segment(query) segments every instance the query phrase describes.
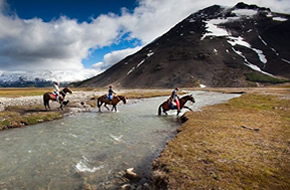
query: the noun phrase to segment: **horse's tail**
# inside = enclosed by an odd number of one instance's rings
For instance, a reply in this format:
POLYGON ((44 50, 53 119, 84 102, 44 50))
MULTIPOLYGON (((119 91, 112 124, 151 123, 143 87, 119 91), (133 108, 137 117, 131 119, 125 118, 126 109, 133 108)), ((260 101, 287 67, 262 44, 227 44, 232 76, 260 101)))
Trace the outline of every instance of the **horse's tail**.
POLYGON ((47 109, 47 106, 49 109, 49 98, 47 93, 46 92, 43 96, 43 102, 46 109, 47 109))
POLYGON ((158 109, 158 115, 161 115, 161 108, 163 104, 161 104, 158 109))
POLYGON ((46 109, 46 107, 45 94, 43 96, 43 102, 45 107, 46 109))

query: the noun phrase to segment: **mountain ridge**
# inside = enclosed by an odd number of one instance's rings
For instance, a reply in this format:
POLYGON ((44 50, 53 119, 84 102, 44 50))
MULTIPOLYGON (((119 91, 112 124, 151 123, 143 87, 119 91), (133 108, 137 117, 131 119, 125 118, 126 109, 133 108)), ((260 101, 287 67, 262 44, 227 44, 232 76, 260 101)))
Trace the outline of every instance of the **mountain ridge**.
POLYGON ((290 29, 289 15, 271 12, 270 8, 259 7, 256 5, 248 5, 244 3, 239 3, 231 8, 226 8, 218 5, 214 5, 192 14, 177 24, 166 33, 156 39, 136 53, 125 58, 101 74, 77 84, 77 86, 106 86, 112 84, 117 86, 133 88, 138 87, 168 87, 181 86, 188 87, 197 86, 201 84, 208 86, 227 86, 231 87, 246 86, 252 86, 256 83, 249 80, 249 75, 266 75, 266 77, 277 79, 273 81, 279 82, 279 77, 290 79, 290 57, 288 53, 290 49, 286 42, 289 41, 290 29), (213 32, 222 32, 216 34, 213 32))
MULTIPOLYGON (((151 87, 172 87, 176 86, 191 87, 200 85, 237 87, 242 86, 256 86, 255 81, 251 81, 249 76, 253 76, 263 78, 268 78, 263 82, 272 81, 279 82, 287 81, 290 77, 290 57, 288 53, 290 49, 286 42, 290 40, 290 28, 289 15, 271 12, 270 8, 259 7, 255 5, 248 5, 244 3, 239 3, 231 8, 226 8, 218 5, 214 5, 192 14, 177 24, 166 33, 156 39, 136 53, 127 57, 114 65, 103 73, 80 83, 74 84, 77 86, 96 86, 101 87, 113 84, 113 85, 130 88, 142 87, 146 88, 151 87)), ((264 81, 259 79, 257 82, 264 81)))

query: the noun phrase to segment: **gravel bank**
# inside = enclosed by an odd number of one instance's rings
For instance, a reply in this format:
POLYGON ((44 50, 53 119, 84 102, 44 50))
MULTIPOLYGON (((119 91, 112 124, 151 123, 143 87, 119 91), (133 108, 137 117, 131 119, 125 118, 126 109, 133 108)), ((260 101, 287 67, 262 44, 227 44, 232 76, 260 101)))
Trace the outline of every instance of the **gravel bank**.
MULTIPOLYGON (((42 105, 43 103, 43 97, 41 96, 27 96, 23 97, 11 98, 4 97, 0 97, 0 111, 4 111, 6 107, 11 106, 25 106, 38 105, 42 105)), ((96 91, 98 92, 92 91, 75 91, 77 92, 73 92, 73 94, 67 94, 67 97, 66 95, 65 100, 69 100, 71 103, 76 104, 80 104, 81 102, 85 102, 90 100, 92 97, 101 95, 106 93, 103 91, 96 91)), ((50 100, 50 104, 52 105, 52 108, 54 108, 58 106, 59 104, 55 102, 51 102, 50 100)))

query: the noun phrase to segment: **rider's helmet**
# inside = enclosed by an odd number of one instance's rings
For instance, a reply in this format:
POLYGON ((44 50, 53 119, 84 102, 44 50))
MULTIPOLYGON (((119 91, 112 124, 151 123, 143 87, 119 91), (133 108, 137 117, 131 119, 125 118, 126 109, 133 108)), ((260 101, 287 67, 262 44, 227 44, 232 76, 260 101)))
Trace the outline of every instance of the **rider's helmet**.
POLYGON ((177 87, 174 89, 178 91, 180 89, 177 87))
POLYGON ((110 88, 112 88, 111 84, 109 87, 110 88))
POLYGON ((56 81, 53 83, 59 86, 59 82, 57 81, 56 81))

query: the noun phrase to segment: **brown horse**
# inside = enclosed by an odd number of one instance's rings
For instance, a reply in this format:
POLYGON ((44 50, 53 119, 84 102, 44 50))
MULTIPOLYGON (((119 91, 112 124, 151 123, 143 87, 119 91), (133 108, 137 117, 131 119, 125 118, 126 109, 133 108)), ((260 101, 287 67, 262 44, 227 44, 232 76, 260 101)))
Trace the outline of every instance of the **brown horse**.
MULTIPOLYGON (((181 112, 179 111, 183 108, 186 108, 192 111, 189 107, 185 106, 185 103, 188 101, 192 101, 190 102, 195 103, 195 101, 192 95, 189 95, 185 96, 179 99, 180 105, 180 109, 178 112, 177 110, 177 115, 181 112)), ((168 100, 164 102, 159 106, 158 113, 158 115, 161 115, 161 108, 162 108, 164 113, 167 115, 167 111, 171 109, 178 109, 176 108, 171 108, 170 105, 170 101, 168 100)))
POLYGON ((124 104, 126 104, 126 100, 125 96, 115 96, 111 99, 113 100, 108 100, 107 95, 102 95, 104 96, 100 96, 97 100, 97 105, 99 109, 99 112, 101 112, 101 107, 104 102, 104 107, 106 107, 108 111, 110 109, 107 107, 107 103, 108 105, 112 105, 112 107, 111 111, 113 111, 115 108, 115 111, 117 111, 117 107, 116 106, 119 102, 120 101, 122 100, 124 104))
MULTIPOLYGON (((56 101, 56 96, 51 92, 46 92, 43 96, 43 98, 44 104, 46 111, 48 107, 50 110, 49 100, 56 101)), ((63 106, 65 102, 64 103, 64 99, 67 93, 72 93, 71 89, 70 89, 67 87, 64 88, 64 89, 59 92, 59 99, 60 107, 58 107, 62 110, 63 110, 63 106)))

